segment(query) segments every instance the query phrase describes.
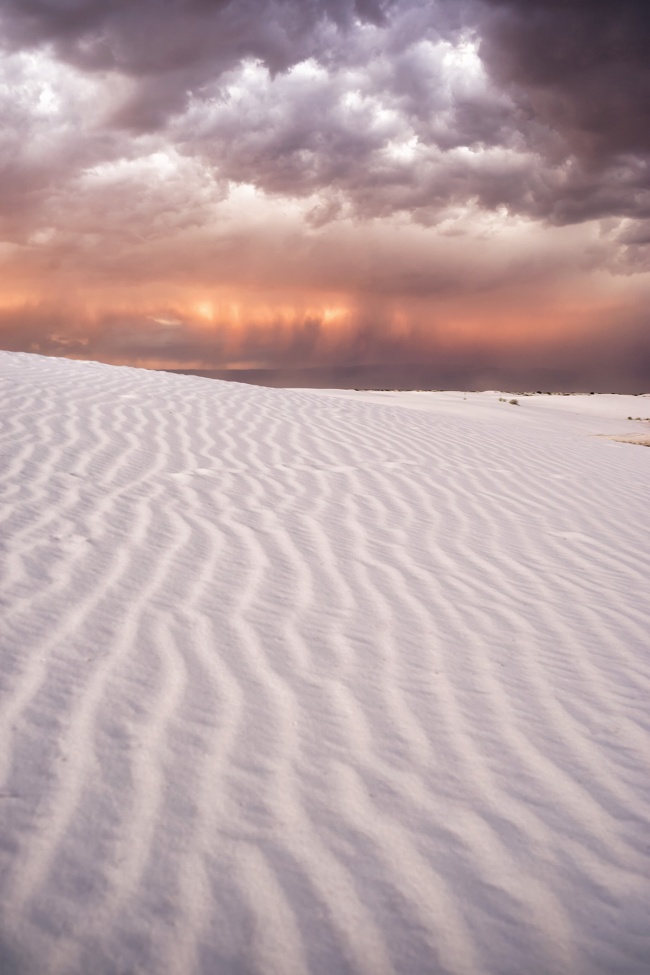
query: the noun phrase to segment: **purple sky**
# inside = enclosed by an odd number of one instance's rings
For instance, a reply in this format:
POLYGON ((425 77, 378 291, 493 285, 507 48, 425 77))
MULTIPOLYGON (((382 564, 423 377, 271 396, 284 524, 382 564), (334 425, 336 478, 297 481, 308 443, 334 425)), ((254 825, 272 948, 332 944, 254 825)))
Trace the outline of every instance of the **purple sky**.
POLYGON ((382 363, 452 365, 456 376, 505 367, 523 388, 540 373, 581 388, 650 390, 650 6, 647 1, 383 0, 3 0, 0 9, 0 347, 147 365, 194 368, 336 366, 382 363))

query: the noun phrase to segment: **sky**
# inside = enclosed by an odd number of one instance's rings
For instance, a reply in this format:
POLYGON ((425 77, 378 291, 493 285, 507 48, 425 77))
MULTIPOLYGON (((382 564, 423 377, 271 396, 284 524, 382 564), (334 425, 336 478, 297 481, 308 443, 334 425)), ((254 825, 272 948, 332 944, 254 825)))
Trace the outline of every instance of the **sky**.
POLYGON ((0 0, 0 348, 160 368, 213 369, 313 368, 385 365, 431 367, 432 384, 452 366, 459 386, 509 380, 517 386, 650 392, 650 4, 642 0, 267 0, 0 0))

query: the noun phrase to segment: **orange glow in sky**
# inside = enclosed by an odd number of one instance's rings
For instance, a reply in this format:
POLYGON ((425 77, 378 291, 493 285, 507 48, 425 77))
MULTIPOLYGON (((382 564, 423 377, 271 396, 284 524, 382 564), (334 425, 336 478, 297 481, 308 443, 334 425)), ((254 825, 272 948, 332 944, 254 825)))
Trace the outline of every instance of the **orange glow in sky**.
POLYGON ((528 29, 523 0, 499 0, 499 17, 486 16, 497 0, 477 0, 461 7, 404 0, 347 4, 261 1, 254 19, 244 3, 170 5, 166 18, 154 17, 155 4, 125 5, 85 0, 83 17, 72 16, 65 5, 4 4, 0 13, 5 48, 0 63, 0 110, 3 120, 3 166, 0 170, 0 348, 95 358, 120 363, 220 370, 252 363, 261 368, 347 368, 379 363, 431 365, 431 382, 480 382, 487 373, 524 385, 542 373, 548 382, 640 390, 650 387, 650 247, 647 193, 650 141, 647 131, 646 62, 639 54, 636 6, 623 21, 603 8, 595 18, 581 5, 548 5, 544 44, 528 29), (588 53, 599 50, 597 70, 588 53))

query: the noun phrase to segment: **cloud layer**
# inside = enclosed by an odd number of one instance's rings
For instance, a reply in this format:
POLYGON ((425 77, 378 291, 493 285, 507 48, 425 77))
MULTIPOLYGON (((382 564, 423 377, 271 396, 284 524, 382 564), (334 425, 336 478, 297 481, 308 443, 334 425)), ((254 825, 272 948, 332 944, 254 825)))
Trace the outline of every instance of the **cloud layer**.
POLYGON ((475 343, 500 349, 505 333, 532 344, 531 319, 560 355, 558 328, 582 334, 588 316, 596 329, 616 328, 616 316, 632 316, 630 348, 650 325, 638 310, 647 290, 650 226, 650 18, 646 4, 543 0, 438 0, 142 0, 9 0, 0 13, 5 50, 0 65, 0 259, 3 269, 4 344, 25 346, 141 361, 171 359, 219 365, 234 353, 247 362, 318 361, 318 357, 394 357, 401 347, 410 355, 475 343), (119 320, 137 341, 113 341, 119 320), (55 308, 66 309, 70 324, 52 321, 55 308))

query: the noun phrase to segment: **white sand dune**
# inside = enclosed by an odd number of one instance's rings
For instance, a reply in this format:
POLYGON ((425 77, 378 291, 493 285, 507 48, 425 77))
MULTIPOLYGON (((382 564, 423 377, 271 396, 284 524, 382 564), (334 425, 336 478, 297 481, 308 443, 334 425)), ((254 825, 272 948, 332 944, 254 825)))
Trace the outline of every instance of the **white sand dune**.
POLYGON ((351 394, 263 389, 96 364, 4 353, 0 355, 2 532, 0 698, 0 971, 5 975, 299 975, 385 975, 647 975, 650 971, 650 450, 596 436, 644 433, 628 416, 650 415, 650 397, 524 397, 513 407, 495 393, 351 394))

